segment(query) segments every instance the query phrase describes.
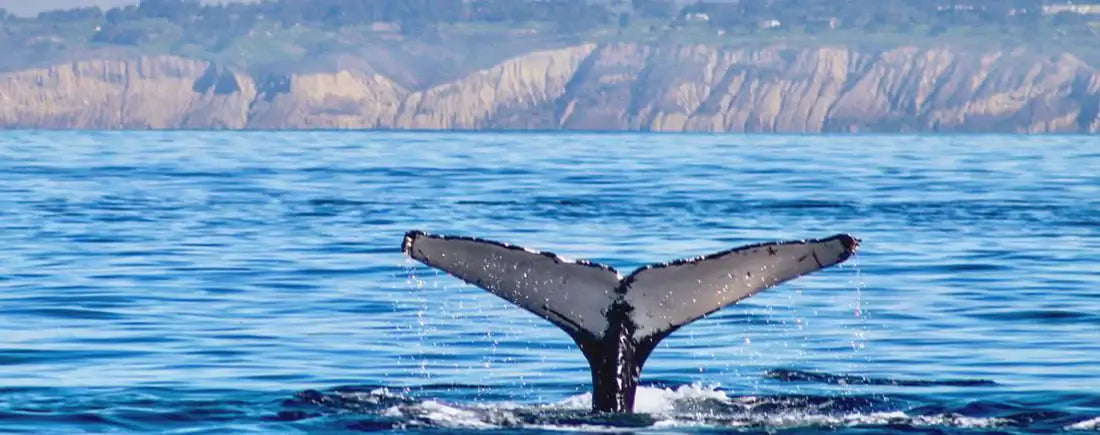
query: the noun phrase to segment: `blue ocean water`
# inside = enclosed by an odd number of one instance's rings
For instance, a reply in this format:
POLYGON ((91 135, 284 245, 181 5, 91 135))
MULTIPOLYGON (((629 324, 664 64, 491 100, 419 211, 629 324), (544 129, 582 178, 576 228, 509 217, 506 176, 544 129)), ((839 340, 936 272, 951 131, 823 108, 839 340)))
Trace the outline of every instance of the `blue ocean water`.
POLYGON ((768 136, 269 132, 0 132, 0 432, 59 433, 122 431, 207 433, 411 430, 618 431, 695 433, 733 430, 783 432, 1100 432, 1100 136, 768 136), (488 238, 611 264, 620 270, 760 242, 852 233, 863 240, 859 254, 846 264, 773 288, 682 329, 661 343, 645 367, 635 417, 588 415, 588 365, 565 334, 547 322, 490 295, 402 257, 401 236, 410 229, 488 238))

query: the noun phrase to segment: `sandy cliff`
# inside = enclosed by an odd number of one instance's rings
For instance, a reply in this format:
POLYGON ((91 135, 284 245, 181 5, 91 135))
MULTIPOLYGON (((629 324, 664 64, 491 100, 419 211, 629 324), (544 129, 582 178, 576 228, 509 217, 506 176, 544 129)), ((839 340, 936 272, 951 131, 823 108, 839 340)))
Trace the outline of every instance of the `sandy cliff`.
POLYGON ((366 129, 391 127, 400 105, 409 92, 392 81, 376 73, 357 71, 340 71, 328 74, 304 74, 271 76, 263 79, 260 93, 249 113, 248 127, 265 129, 294 128, 310 129, 316 128, 366 129))
POLYGON ((0 126, 62 128, 254 128, 547 129, 768 132, 916 132, 920 131, 1099 132, 1100 124, 1100 71, 1071 55, 1013 51, 975 51, 903 47, 887 51, 865 52, 842 47, 798 48, 782 47, 733 49, 704 46, 650 46, 634 44, 587 44, 523 55, 448 83, 441 83, 421 89, 407 89, 372 70, 251 76, 202 61, 168 56, 145 57, 122 61, 87 61, 0 74, 0 126))
POLYGON ((219 68, 206 62, 167 56, 156 56, 123 61, 86 61, 40 69, 33 69, 0 75, 0 126, 10 127, 77 128, 240 128, 246 125, 248 107, 255 96, 254 85, 250 77, 219 68))

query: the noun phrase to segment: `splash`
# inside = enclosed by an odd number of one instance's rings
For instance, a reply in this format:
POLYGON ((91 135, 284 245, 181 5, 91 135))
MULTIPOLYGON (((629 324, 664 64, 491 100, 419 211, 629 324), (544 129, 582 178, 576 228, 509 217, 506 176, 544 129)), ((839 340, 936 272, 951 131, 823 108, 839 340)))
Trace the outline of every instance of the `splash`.
POLYGON ((856 292, 855 299, 852 304, 853 316, 857 319, 858 325, 851 328, 852 336, 850 342, 850 346, 855 353, 864 350, 867 345, 866 338, 868 330, 868 325, 867 323, 869 315, 864 305, 864 297, 863 292, 867 286, 862 274, 862 270, 859 259, 858 251, 851 259, 849 267, 855 271, 851 283, 856 292))
POLYGON ((708 429, 741 428, 785 429, 810 427, 822 428, 882 426, 924 428, 992 428, 1016 425, 1010 418, 968 416, 957 413, 915 414, 891 408, 890 402, 870 397, 793 395, 771 396, 730 396, 716 385, 696 384, 668 388, 644 386, 638 389, 635 415, 589 413, 591 394, 575 395, 554 403, 534 405, 510 402, 469 405, 445 402, 437 399, 417 399, 382 388, 365 391, 320 393, 313 391, 300 393, 288 405, 299 408, 313 407, 316 412, 300 412, 284 415, 298 419, 324 417, 355 418, 360 426, 363 419, 369 420, 372 427, 464 429, 498 429, 517 428, 551 430, 615 432, 696 428, 708 429))
POLYGON ((1066 430, 1083 431, 1096 431, 1100 432, 1100 416, 1092 419, 1083 421, 1069 425, 1065 428, 1066 430))

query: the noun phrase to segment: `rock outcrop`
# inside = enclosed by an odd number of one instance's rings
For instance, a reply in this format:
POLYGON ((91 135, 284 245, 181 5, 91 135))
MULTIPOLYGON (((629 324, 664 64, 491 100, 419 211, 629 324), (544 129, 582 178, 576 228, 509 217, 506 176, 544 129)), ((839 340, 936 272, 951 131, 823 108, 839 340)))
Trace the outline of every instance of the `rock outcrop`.
POLYGON ((408 92, 392 81, 380 75, 368 72, 341 71, 329 74, 309 74, 272 76, 265 79, 258 98, 249 113, 248 127, 266 129, 292 128, 305 129, 367 129, 392 127, 392 122, 408 92))
POLYGON ((977 51, 973 49, 900 47, 892 50, 869 52, 840 47, 797 48, 781 46, 758 48, 724 48, 708 46, 657 46, 625 44, 581 45, 526 54, 457 80, 411 90, 368 68, 322 73, 252 76, 204 61, 168 56, 81 62, 0 74, 0 126, 22 128, 80 128, 429 129, 546 129, 737 132, 1100 132, 1100 71, 1069 54, 1040 54, 1021 49, 1010 51, 977 51))
POLYGON ((243 128, 247 122, 249 105, 255 97, 255 87, 250 77, 223 69, 206 62, 167 56, 154 56, 122 61, 114 60, 86 61, 40 69, 33 69, 0 75, 0 126, 28 128, 126 129, 198 128, 243 128))
POLYGON ((538 128, 549 127, 541 122, 525 125, 523 119, 516 119, 514 113, 544 106, 562 95, 567 84, 576 74, 578 66, 594 49, 595 45, 583 45, 554 51, 537 52, 509 60, 488 70, 477 72, 456 82, 441 85, 410 95, 391 126, 397 128, 442 129, 467 129, 519 127, 538 128))

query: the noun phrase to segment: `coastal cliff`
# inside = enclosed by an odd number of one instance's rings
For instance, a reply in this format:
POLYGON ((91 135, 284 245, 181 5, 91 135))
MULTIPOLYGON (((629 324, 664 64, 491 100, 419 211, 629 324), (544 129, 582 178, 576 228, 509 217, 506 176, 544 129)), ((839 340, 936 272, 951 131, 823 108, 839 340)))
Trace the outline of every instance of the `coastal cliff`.
POLYGON ((790 47, 728 48, 700 45, 660 46, 624 43, 620 44, 585 44, 524 54, 450 82, 425 85, 422 89, 407 89, 371 68, 302 73, 248 74, 202 60, 168 56, 139 57, 123 60, 94 60, 0 73, 0 127, 21 128, 159 129, 163 128, 266 129, 355 128, 360 129, 541 129, 740 132, 1016 132, 1021 133, 1100 132, 1100 71, 1070 54, 1037 53, 1021 49, 1010 51, 909 47, 872 51, 841 47, 794 48, 790 47))
POLYGON ((125 60, 84 61, 50 67, 0 74, 0 127, 48 128, 149 129, 176 128, 241 128, 246 125, 248 108, 256 93, 251 78, 204 62, 169 56, 157 56, 125 60))

